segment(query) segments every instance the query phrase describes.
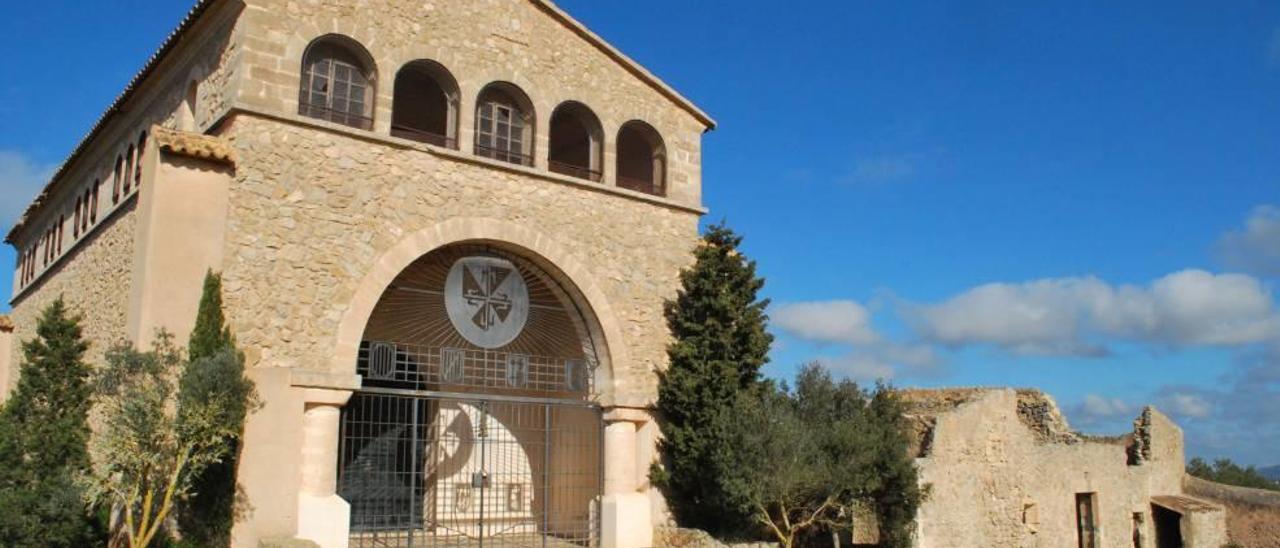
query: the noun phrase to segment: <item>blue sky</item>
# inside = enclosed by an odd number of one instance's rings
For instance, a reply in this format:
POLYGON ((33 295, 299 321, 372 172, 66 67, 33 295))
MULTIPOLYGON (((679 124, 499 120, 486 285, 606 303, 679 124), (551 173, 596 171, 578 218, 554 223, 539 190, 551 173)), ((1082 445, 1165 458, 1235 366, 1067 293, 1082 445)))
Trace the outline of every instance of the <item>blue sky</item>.
MULTIPOLYGON (((765 275, 778 341, 768 373, 787 378, 800 363, 819 358, 840 373, 864 380, 887 376, 897 385, 1012 385, 1040 387, 1054 395, 1077 427, 1098 432, 1123 432, 1144 403, 1153 403, 1176 417, 1188 432, 1189 455, 1222 456, 1261 465, 1280 463, 1280 314, 1274 296, 1280 262, 1280 3, 1236 2, 1227 7, 1199 2, 968 2, 808 2, 780 10, 777 3, 660 1, 636 3, 561 0, 562 7, 711 113, 721 126, 704 138, 704 198, 711 222, 725 219, 748 238, 745 247, 765 275)), ((0 48, 13 54, 0 90, 0 214, 6 225, 188 9, 184 2, 50 2, 7 5, 0 14, 0 48)), ((13 251, 5 248, 0 263, 13 265, 13 251)), ((8 288, 13 268, 5 267, 0 282, 8 288)))

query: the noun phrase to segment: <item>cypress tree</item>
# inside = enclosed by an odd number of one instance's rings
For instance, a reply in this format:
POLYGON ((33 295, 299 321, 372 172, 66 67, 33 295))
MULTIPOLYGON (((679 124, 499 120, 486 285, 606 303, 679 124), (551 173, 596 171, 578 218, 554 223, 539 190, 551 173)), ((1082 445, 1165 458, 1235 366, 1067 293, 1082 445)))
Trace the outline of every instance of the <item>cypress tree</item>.
MULTIPOLYGON (((206 274, 196 320, 188 344, 189 364, 179 381, 179 411, 192 406, 183 402, 227 401, 231 403, 221 410, 226 420, 242 431, 244 419, 254 398, 252 382, 244 377, 244 357, 236 348, 234 338, 226 321, 222 304, 221 277, 211 271, 206 274)), ((239 444, 237 439, 227 439, 228 456, 204 469, 193 481, 193 494, 178 509, 176 514, 184 545, 197 546, 228 546, 235 517, 236 473, 239 444)))
POLYGON ((225 351, 235 351, 234 339, 226 322, 223 309, 221 289, 221 276, 208 271, 204 280, 196 321, 190 336, 188 346, 188 356, 191 361, 212 356, 225 351))
POLYGON ((74 479, 88 467, 87 444, 90 431, 87 418, 91 402, 90 369, 83 359, 89 345, 83 340, 79 317, 70 316, 62 299, 58 298, 45 309, 38 321, 36 337, 22 344, 23 357, 18 385, 0 413, 0 546, 76 546, 93 544, 96 532, 74 479))
POLYGON ((717 534, 736 534, 749 520, 742 510, 741 487, 734 484, 733 459, 731 454, 733 410, 740 394, 760 386, 760 368, 765 364, 772 337, 766 330, 768 301, 757 298, 764 281, 756 275, 756 265, 738 251, 742 238, 722 224, 710 227, 695 252, 695 264, 680 274, 681 286, 676 299, 666 304, 666 319, 674 340, 668 350, 670 367, 660 375, 657 405, 664 437, 660 445, 664 465, 653 469, 651 477, 664 492, 679 524, 702 529, 717 534))

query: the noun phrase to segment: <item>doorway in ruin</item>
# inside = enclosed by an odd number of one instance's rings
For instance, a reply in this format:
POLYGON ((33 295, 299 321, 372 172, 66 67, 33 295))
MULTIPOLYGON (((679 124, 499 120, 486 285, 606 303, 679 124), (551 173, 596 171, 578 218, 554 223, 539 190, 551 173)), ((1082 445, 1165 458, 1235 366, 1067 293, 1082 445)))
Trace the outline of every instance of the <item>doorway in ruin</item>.
POLYGON ((1076 498, 1078 548, 1099 548, 1098 529, 1096 511, 1096 493, 1077 493, 1076 498))
POLYGON ((1155 548, 1182 548, 1183 544, 1181 529, 1181 523, 1182 515, 1178 512, 1156 504, 1152 504, 1152 515, 1156 539, 1155 548))
POLYGON ((545 270, 516 253, 488 244, 449 245, 423 256, 398 275, 379 300, 366 327, 356 366, 364 384, 342 411, 338 493, 351 505, 350 546, 594 546, 598 544, 603 428, 601 410, 592 397, 597 356, 588 317, 566 289, 545 270))

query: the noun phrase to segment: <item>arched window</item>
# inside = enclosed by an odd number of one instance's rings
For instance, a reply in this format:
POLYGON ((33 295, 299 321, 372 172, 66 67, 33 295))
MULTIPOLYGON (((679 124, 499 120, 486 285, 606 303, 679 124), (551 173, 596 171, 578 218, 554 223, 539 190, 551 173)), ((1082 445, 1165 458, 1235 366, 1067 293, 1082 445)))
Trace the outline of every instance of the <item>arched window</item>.
POLYGON ((96 223, 98 208, 99 189, 101 185, 101 180, 97 179, 94 183, 92 190, 89 220, 90 227, 96 223))
POLYGON ((118 155, 115 162, 112 180, 113 184, 112 201, 113 205, 119 203, 121 196, 122 183, 124 166, 123 156, 118 155))
POLYGON ((81 232, 87 232, 89 224, 90 212, 90 200, 92 192, 92 187, 86 189, 83 197, 82 204, 83 210, 81 218, 81 232))
POLYGON ((362 129, 372 129, 375 78, 372 59, 364 49, 353 40, 339 35, 328 35, 315 40, 307 49, 304 55, 299 100, 299 114, 362 129))
POLYGON ((185 131, 196 131, 196 112, 198 92, 197 82, 191 82, 188 87, 185 97, 180 109, 179 124, 179 128, 185 131))
POLYGON ((560 104, 551 115, 549 143, 548 164, 550 171, 593 181, 599 181, 601 176, 602 129, 599 120, 589 108, 578 102, 571 101, 560 104))
POLYGON ((616 144, 617 174, 617 186, 654 195, 665 195, 665 185, 666 165, 665 146, 658 132, 651 126, 641 121, 633 120, 623 125, 619 131, 616 144))
POLYGON ((489 84, 480 92, 477 102, 475 154, 502 161, 529 166, 533 165, 534 112, 528 97, 515 85, 503 82, 489 84))
POLYGON ((76 199, 73 220, 73 238, 79 236, 81 230, 82 210, 82 204, 83 198, 77 195, 76 199))
POLYGON ((122 175, 123 185, 123 194, 127 196, 131 190, 134 172, 136 150, 134 146, 130 145, 126 154, 127 161, 125 170, 122 175))
POLYGON ((135 170, 133 175, 135 188, 140 188, 142 180, 142 161, 146 145, 147 137, 146 131, 143 131, 140 136, 137 144, 136 153, 135 170))
POLYGON ((458 87, 452 75, 440 64, 429 60, 417 60, 407 64, 397 73, 394 85, 394 95, 392 111, 391 135, 448 148, 457 148, 458 87))

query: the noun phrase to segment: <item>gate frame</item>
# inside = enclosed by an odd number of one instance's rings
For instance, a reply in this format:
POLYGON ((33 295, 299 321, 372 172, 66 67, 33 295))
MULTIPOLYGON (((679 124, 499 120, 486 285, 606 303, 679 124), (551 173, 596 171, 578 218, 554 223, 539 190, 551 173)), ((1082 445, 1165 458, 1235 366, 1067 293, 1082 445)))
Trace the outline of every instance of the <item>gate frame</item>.
MULTIPOLYGON (((508 395, 478 392, 473 393, 432 390, 420 390, 379 387, 368 387, 355 390, 349 394, 354 398, 363 394, 412 398, 416 406, 424 401, 466 403, 473 402, 497 402, 506 404, 543 406, 545 411, 543 430, 543 473, 540 487, 546 497, 549 492, 549 472, 551 443, 548 438, 552 426, 550 409, 554 407, 586 409, 594 413, 593 428, 596 434, 596 484, 592 498, 596 510, 590 513, 586 527, 588 539, 587 547, 605 547, 604 520, 606 473, 606 409, 593 400, 508 395)), ((335 467, 335 493, 339 492, 347 439, 344 418, 348 400, 343 406, 338 419, 338 443, 335 467)), ((486 544, 484 530, 484 493, 487 488, 482 486, 480 492, 479 536, 474 539, 474 547, 483 548, 486 544)), ((548 513, 545 498, 541 516, 535 516, 535 520, 540 520, 539 536, 543 547, 547 546, 548 513)), ((422 531, 424 536, 427 523, 423 521, 421 529, 415 529, 412 519, 413 506, 411 505, 408 548, 414 547, 414 531, 422 531)), ((348 507, 348 543, 357 533, 351 523, 353 516, 348 507)), ((417 455, 419 439, 416 428, 413 434, 415 459, 421 458, 417 455)))

